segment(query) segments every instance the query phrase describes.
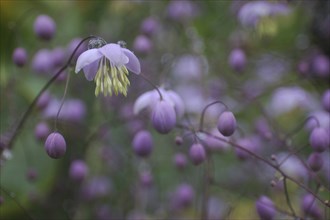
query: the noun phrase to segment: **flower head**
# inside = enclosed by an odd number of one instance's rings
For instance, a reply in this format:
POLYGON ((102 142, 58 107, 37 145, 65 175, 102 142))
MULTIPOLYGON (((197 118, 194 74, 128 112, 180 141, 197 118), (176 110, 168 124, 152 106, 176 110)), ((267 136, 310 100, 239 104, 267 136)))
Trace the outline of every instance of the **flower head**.
POLYGON ((90 42, 92 48, 86 51, 79 56, 77 62, 75 70, 77 74, 82 68, 86 78, 90 81, 94 79, 96 83, 95 95, 98 96, 100 92, 104 94, 104 96, 115 94, 121 93, 126 96, 127 94, 127 89, 130 83, 128 79, 128 70, 136 74, 140 74, 140 63, 137 57, 129 50, 125 48, 121 47, 121 45, 113 43, 105 44, 105 41, 102 39, 97 39, 90 42))

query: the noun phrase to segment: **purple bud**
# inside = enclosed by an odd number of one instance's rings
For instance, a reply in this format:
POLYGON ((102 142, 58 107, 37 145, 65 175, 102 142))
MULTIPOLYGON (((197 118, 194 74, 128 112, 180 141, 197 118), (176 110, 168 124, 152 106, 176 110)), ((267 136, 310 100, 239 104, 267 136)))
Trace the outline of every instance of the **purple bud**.
POLYGON ((35 135, 36 139, 41 140, 45 140, 50 133, 50 129, 47 123, 43 122, 41 122, 37 124, 35 128, 35 135))
POLYGON ((51 158, 56 159, 60 158, 61 157, 65 154, 66 150, 66 143, 64 138, 61 134, 57 132, 52 132, 47 138, 45 144, 45 148, 47 153, 51 158))
POLYGON ((311 169, 316 172, 320 170, 322 168, 323 164, 323 156, 322 158, 321 154, 314 152, 316 153, 312 153, 309 157, 307 161, 308 164, 311 169))
POLYGON ((38 99, 36 104, 37 108, 42 109, 44 109, 49 103, 51 99, 51 94, 50 96, 49 92, 45 91, 38 99))
POLYGON ((175 139, 175 144, 178 145, 182 145, 183 143, 183 138, 180 136, 176 136, 175 139))
POLYGON ((256 210, 261 220, 270 220, 274 219, 275 213, 276 215, 276 210, 274 205, 272 201, 267 197, 265 196, 261 196, 256 202, 256 210))
POLYGON ((50 73, 53 69, 52 55, 50 50, 46 49, 42 49, 38 51, 37 51, 33 58, 32 63, 32 68, 36 73, 43 74, 50 74, 50 73))
POLYGON ((220 115, 218 120, 217 127, 220 133, 225 136, 231 136, 234 132, 236 128, 236 120, 232 112, 226 111, 220 115))
POLYGON ((181 170, 187 166, 187 158, 185 154, 181 153, 178 153, 174 155, 173 161, 176 167, 180 170, 181 170))
POLYGON ((145 19, 141 25, 141 32, 145 33, 143 34, 151 35, 156 32, 157 29, 159 25, 158 21, 154 18, 152 17, 148 17, 150 18, 145 19))
POLYGON ((23 67, 26 64, 27 60, 27 53, 25 49, 23 48, 16 48, 13 53, 13 54, 12 58, 14 63, 19 67, 23 67))
POLYGON ((145 53, 146 53, 150 52, 152 48, 152 44, 149 38, 143 35, 139 35, 141 36, 136 37, 134 41, 133 47, 136 52, 145 53))
POLYGON ((202 144, 197 143, 192 145, 189 150, 189 156, 191 160, 194 165, 198 165, 202 163, 206 158, 206 153, 204 148, 202 144))
POLYGON ((238 144, 241 148, 235 147, 235 153, 238 158, 242 160, 248 159, 250 155, 247 151, 243 150, 244 149, 248 150, 249 151, 253 152, 257 149, 256 148, 253 142, 253 141, 248 138, 244 138, 237 141, 237 146, 238 144), (241 149, 242 147, 243 149, 241 149))
POLYGON ((166 134, 168 133, 175 127, 176 123, 176 113, 174 107, 168 102, 164 100, 161 100, 156 103, 153 109, 151 119, 153 127, 160 133, 162 134, 166 134))
MULTIPOLYGON (((82 40, 81 38, 76 38, 72 40, 71 41, 67 47, 67 57, 70 57, 76 48, 82 40)), ((87 45, 85 42, 81 44, 75 53, 73 57, 73 62, 77 60, 77 59, 83 52, 87 50, 87 45)))
POLYGON ((329 139, 329 133, 325 128, 319 127, 315 127, 309 137, 309 142, 313 149, 314 150, 318 152, 323 152, 329 145, 330 140, 329 139))
POLYGON ((308 215, 312 216, 317 219, 321 219, 321 211, 317 205, 316 203, 317 203, 316 199, 312 194, 308 194, 304 196, 302 200, 301 207, 305 214, 308 215))
POLYGON ((140 176, 140 181, 141 185, 145 187, 149 187, 151 186, 153 182, 153 178, 152 174, 148 171, 145 171, 141 173, 140 176))
POLYGON ((229 58, 229 64, 231 67, 233 69, 238 72, 241 72, 244 68, 246 64, 246 57, 244 51, 240 49, 235 49, 230 53, 229 58))
POLYGON ((194 191, 192 187, 190 185, 186 184, 182 184, 178 186, 175 192, 175 197, 177 204, 181 207, 185 207, 189 206, 193 202, 194 196, 194 191))
POLYGON ((132 143, 134 152, 139 156, 142 157, 147 157, 151 154, 153 146, 153 141, 152 136, 150 133, 150 132, 144 130, 139 132, 135 135, 132 143))
POLYGON ((322 104, 325 110, 329 112, 330 112, 330 89, 329 89, 325 91, 322 97, 322 104))
POLYGON ((44 40, 48 40, 52 39, 55 33, 56 29, 56 25, 52 18, 46 15, 39 15, 34 22, 34 31, 35 33, 39 38, 44 40))
POLYGON ((70 166, 69 175, 72 180, 79 182, 83 181, 86 177, 88 173, 88 167, 84 161, 80 160, 76 160, 72 162, 70 166))
POLYGON ((329 77, 330 75, 330 62, 328 57, 320 54, 320 55, 315 56, 315 57, 312 62, 312 65, 313 71, 317 76, 322 77, 329 77))

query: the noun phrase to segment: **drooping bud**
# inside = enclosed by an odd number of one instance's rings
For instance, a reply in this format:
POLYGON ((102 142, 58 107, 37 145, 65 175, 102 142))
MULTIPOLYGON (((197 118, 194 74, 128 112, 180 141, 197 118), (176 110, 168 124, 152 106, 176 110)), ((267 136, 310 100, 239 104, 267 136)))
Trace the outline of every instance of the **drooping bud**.
POLYGON ((330 112, 330 89, 329 89, 325 91, 322 97, 322 104, 325 110, 329 112, 330 112))
POLYGON ((168 101, 162 100, 158 101, 153 109, 151 119, 153 127, 160 133, 162 134, 166 134, 168 133, 175 127, 176 123, 176 113, 174 108, 168 101))
POLYGON ((317 203, 316 199, 312 194, 308 194, 304 196, 301 203, 301 207, 305 214, 314 217, 316 219, 321 219, 321 211, 317 205, 316 203, 317 203))
POLYGON ((256 202, 256 210, 261 220, 272 220, 276 214, 276 210, 274 205, 272 201, 266 196, 261 196, 256 202))
POLYGON ((16 48, 13 53, 12 59, 13 59, 14 64, 18 66, 18 67, 22 67, 26 64, 27 60, 27 53, 25 49, 23 48, 16 48))
POLYGON ((35 128, 35 135, 36 139, 41 140, 47 139, 46 138, 50 133, 50 129, 46 122, 41 122, 37 124, 35 128))
POLYGON ((315 152, 316 153, 312 153, 308 158, 307 162, 309 166, 312 170, 316 172, 320 170, 322 168, 323 164, 323 158, 320 154, 315 152))
POLYGON ((309 137, 309 142, 313 149, 314 150, 318 152, 323 152, 329 145, 330 140, 329 139, 329 133, 325 128, 319 127, 315 127, 309 137))
POLYGON ((56 25, 53 19, 50 17, 46 15, 40 15, 35 19, 34 24, 34 31, 37 36, 41 39, 45 40, 49 40, 52 39, 55 33, 56 29, 56 25))
POLYGON ((143 130, 144 131, 139 131, 134 137, 132 144, 134 152, 139 156, 142 157, 147 157, 151 154, 153 146, 153 143, 152 136, 150 133, 150 132, 143 130))
POLYGON ((47 153, 51 158, 56 159, 60 158, 61 157, 65 154, 66 150, 66 143, 64 138, 61 134, 57 132, 52 132, 47 138, 45 144, 45 148, 47 153))
POLYGON ((198 165, 202 163, 206 158, 206 153, 203 145, 196 143, 191 146, 189 150, 189 156, 191 160, 194 165, 198 165))
POLYGON ((187 158, 185 154, 181 153, 178 153, 174 155, 173 161, 176 167, 180 170, 184 169, 186 167, 187 163, 187 158))
POLYGON ((88 173, 88 167, 84 161, 80 160, 76 160, 72 162, 71 163, 69 171, 69 175, 72 180, 79 182, 83 181, 86 177, 88 173))
POLYGON ((220 133, 225 136, 231 136, 234 132, 236 128, 236 120, 232 112, 228 111, 225 111, 220 115, 218 120, 217 127, 220 133))
POLYGON ((190 205, 193 201, 194 197, 194 192, 193 188, 189 185, 184 183, 178 186, 175 192, 175 198, 178 205, 178 206, 182 207, 186 207, 190 205))
POLYGON ((142 53, 147 53, 151 51, 152 47, 152 43, 149 38, 143 35, 141 35, 135 38, 133 46, 134 50, 134 51, 142 53))
POLYGON ((183 138, 180 136, 176 136, 175 139, 175 144, 178 145, 182 145, 183 141, 183 138))
POLYGON ((235 49, 230 53, 229 58, 229 64, 231 68, 238 72, 240 72, 244 69, 246 62, 246 57, 244 51, 243 51, 240 49, 235 49))

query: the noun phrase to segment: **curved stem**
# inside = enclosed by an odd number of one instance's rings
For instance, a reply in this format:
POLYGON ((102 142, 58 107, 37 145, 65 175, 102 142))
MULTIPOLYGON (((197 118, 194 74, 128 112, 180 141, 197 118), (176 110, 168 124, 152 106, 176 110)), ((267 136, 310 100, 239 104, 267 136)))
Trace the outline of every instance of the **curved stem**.
POLYGON ((199 130, 201 131, 203 130, 204 118, 206 111, 209 107, 215 104, 219 104, 218 103, 223 105, 225 106, 225 110, 229 110, 228 109, 227 105, 223 103, 224 102, 217 100, 219 101, 215 101, 205 106, 201 114, 201 116, 199 126, 199 130))
POLYGON ((57 124, 60 112, 64 104, 65 99, 67 92, 68 87, 70 79, 70 72, 68 75, 68 78, 67 78, 64 92, 61 102, 60 106, 57 113, 55 120, 55 129, 57 132, 57 124))
MULTIPOLYGON (((94 36, 90 36, 85 38, 77 45, 77 46, 64 66, 47 82, 42 88, 29 106, 28 108, 23 115, 16 128, 11 136, 9 141, 8 142, 7 147, 8 149, 12 148, 14 142, 22 128, 37 102, 39 98, 48 88, 58 77, 70 64, 75 54, 78 49, 82 44, 84 42, 89 39, 94 38, 96 37, 94 36)), ((0 151, 0 155, 1 155, 4 149, 5 148, 1 148, 0 151)))
POLYGON ((158 87, 154 84, 145 76, 141 74, 137 75, 140 76, 154 88, 158 93, 160 97, 160 100, 163 100, 163 97, 158 87))
POLYGON ((292 131, 285 136, 284 139, 285 140, 286 140, 290 137, 294 136, 297 132, 301 130, 308 121, 312 119, 316 121, 317 125, 317 127, 320 127, 320 123, 318 119, 314 116, 310 116, 308 117, 298 126, 292 131))

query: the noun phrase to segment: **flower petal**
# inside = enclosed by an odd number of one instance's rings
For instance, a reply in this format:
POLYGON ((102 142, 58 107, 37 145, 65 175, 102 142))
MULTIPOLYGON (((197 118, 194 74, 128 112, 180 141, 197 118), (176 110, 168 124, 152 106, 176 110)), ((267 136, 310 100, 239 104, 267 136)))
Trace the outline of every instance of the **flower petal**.
POLYGON ((141 68, 140 63, 138 59, 135 55, 134 53, 129 50, 125 48, 122 48, 122 50, 126 56, 127 56, 129 60, 127 64, 125 65, 127 68, 127 69, 136 74, 140 74, 141 70, 141 68))
POLYGON ((117 44, 110 43, 98 49, 113 65, 117 66, 121 66, 126 64, 129 62, 129 58, 124 54, 121 47, 117 44))
POLYGON ((184 103, 181 97, 175 92, 171 90, 169 90, 168 89, 167 94, 174 103, 175 107, 174 107, 176 111, 178 118, 182 117, 184 114, 184 110, 185 108, 184 103))
POLYGON ((138 97, 134 104, 133 109, 134 114, 137 114, 142 110, 151 106, 152 102, 153 104, 155 100, 154 99, 155 95, 158 95, 155 90, 153 90, 144 93, 138 97))
POLYGON ((83 68, 90 64, 99 59, 103 56, 98 50, 99 49, 90 49, 86 51, 79 56, 77 61, 76 64, 75 72, 77 73, 83 68))
POLYGON ((88 65, 83 68, 84 73, 86 78, 88 81, 92 81, 95 77, 99 67, 99 61, 101 60, 97 60, 88 65))

